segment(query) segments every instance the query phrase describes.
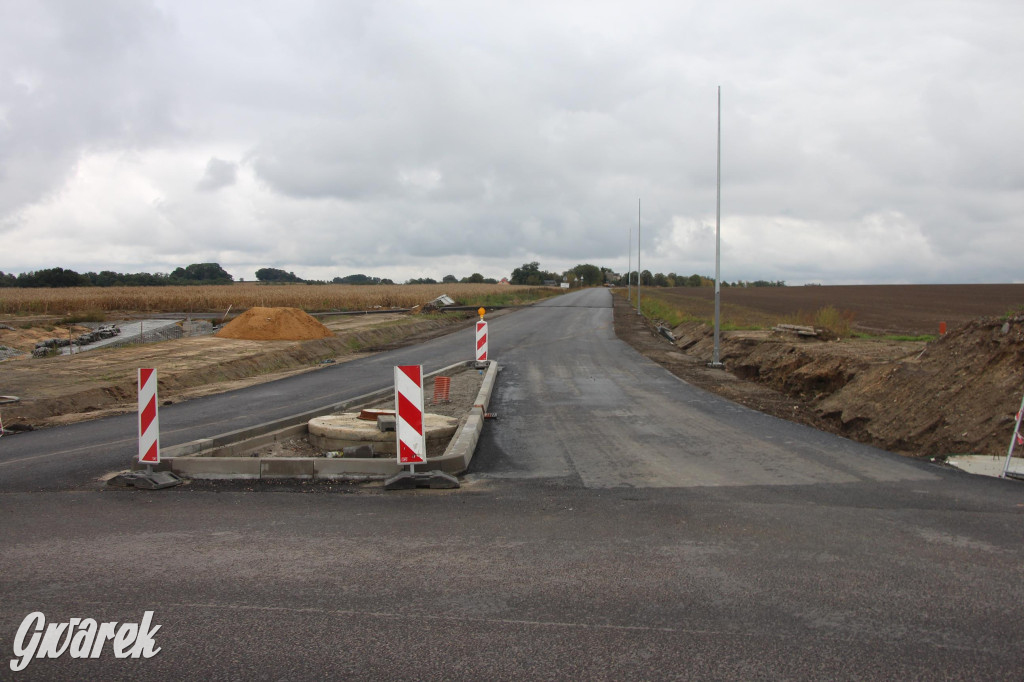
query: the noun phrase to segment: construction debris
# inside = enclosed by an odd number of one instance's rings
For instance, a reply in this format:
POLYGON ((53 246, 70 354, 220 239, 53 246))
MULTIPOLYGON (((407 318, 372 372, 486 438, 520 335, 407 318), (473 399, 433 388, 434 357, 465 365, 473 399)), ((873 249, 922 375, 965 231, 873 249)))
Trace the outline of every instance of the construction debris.
POLYGON ((794 334, 803 337, 818 337, 819 333, 814 327, 788 324, 779 324, 773 328, 773 331, 784 333, 794 334))
POLYGON ((55 349, 71 346, 85 346, 100 340, 114 337, 120 335, 121 329, 115 325, 103 325, 92 331, 79 335, 76 339, 64 338, 52 338, 37 342, 32 353, 33 357, 46 357, 54 353, 55 349))
POLYGON ((447 306, 455 305, 455 301, 445 294, 441 295, 424 304, 415 306, 409 310, 410 314, 417 315, 426 312, 431 312, 439 310, 447 306))

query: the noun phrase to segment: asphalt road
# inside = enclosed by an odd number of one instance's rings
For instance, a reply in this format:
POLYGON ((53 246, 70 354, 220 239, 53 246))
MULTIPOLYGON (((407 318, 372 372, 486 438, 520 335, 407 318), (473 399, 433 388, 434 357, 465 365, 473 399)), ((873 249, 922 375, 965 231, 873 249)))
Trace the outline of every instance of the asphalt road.
MULTIPOLYGON (((249 491, 244 486, 184 487, 161 491, 97 491, 86 484, 108 455, 81 449, 77 458, 96 460, 61 478, 63 490, 39 492, 19 465, 0 466, 0 477, 15 471, 0 504, 0 679, 324 679, 1021 679, 1024 611, 1024 491, 1019 483, 977 478, 918 463, 758 414, 692 389, 614 339, 606 291, 589 291, 493 320, 491 353, 504 367, 490 408, 500 416, 486 428, 471 472, 461 490, 390 493, 342 486, 249 491), (118 660, 107 651, 96 660, 35 660, 23 674, 7 670, 18 625, 33 610, 56 622, 74 617, 136 622, 152 610, 160 654, 145 660, 118 660)), ((268 387, 267 402, 288 413, 302 410, 290 385, 268 387)), ((432 342, 438 367, 470 337, 462 333, 432 342)), ((365 370, 351 362, 333 370, 334 386, 365 370)), ((34 455, 59 470, 70 454, 34 455)), ((63 448, 84 448, 73 428, 63 448)), ((384 368, 398 362, 391 354, 374 359, 384 368)))
MULTIPOLYGON (((209 396, 160 408, 161 446, 168 446, 252 426, 363 395, 385 387, 393 380, 393 365, 422 363, 425 373, 473 357, 474 330, 468 329, 415 346, 336 365, 329 365, 315 371, 227 393, 209 396)), ((108 472, 127 468, 133 456, 138 455, 136 414, 130 414, 63 427, 30 432, 0 439, 0 492, 24 490, 63 490, 77 488, 108 472)))

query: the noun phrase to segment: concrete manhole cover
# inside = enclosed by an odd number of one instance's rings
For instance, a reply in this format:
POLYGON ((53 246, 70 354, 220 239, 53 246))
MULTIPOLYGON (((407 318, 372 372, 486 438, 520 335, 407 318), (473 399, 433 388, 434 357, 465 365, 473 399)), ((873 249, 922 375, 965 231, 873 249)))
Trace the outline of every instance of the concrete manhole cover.
MULTIPOLYGON (((382 454, 394 454, 396 450, 396 437, 394 432, 381 432, 374 422, 361 419, 359 413, 336 414, 313 418, 308 424, 309 442, 314 446, 325 451, 339 451, 346 447, 362 445, 372 445, 375 453, 382 454)), ((428 413, 424 417, 424 429, 426 436, 428 450, 434 445, 444 443, 454 435, 458 426, 458 418, 428 413)))

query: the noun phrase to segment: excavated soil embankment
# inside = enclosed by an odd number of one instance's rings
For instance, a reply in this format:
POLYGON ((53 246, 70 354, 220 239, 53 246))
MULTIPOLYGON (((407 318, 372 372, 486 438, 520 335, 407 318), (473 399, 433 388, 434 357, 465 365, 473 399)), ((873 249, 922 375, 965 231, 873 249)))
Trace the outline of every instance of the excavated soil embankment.
POLYGON ((721 337, 720 358, 732 376, 705 367, 713 352, 713 332, 709 325, 693 323, 677 326, 675 349, 645 321, 638 321, 627 305, 616 300, 616 332, 635 347, 685 380, 754 408, 896 452, 921 457, 939 457, 954 454, 1005 455, 1024 386, 1024 315, 973 320, 928 343, 879 339, 848 339, 823 341, 774 332, 725 332, 721 337), (756 382, 741 388, 733 378, 756 382))

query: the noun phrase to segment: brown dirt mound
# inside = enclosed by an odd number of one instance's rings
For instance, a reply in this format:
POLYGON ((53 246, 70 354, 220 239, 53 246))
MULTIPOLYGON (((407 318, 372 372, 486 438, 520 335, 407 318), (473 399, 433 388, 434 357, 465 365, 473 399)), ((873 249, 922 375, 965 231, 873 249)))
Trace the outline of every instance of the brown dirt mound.
POLYGON ((253 307, 234 319, 223 327, 215 336, 223 338, 254 340, 310 340, 332 337, 333 333, 321 323, 303 311, 296 308, 277 308, 253 307))

